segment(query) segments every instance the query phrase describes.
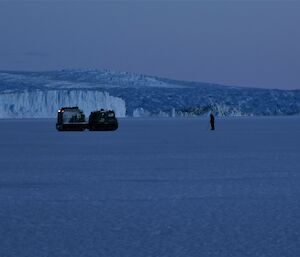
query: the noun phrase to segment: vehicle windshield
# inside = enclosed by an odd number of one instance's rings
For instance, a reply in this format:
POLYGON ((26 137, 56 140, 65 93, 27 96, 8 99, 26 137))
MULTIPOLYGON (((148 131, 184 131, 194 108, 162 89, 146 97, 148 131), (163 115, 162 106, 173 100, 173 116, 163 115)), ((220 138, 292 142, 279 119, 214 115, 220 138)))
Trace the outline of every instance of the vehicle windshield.
POLYGON ((83 113, 79 110, 65 110, 63 114, 63 122, 66 123, 85 122, 84 121, 84 117, 83 113))

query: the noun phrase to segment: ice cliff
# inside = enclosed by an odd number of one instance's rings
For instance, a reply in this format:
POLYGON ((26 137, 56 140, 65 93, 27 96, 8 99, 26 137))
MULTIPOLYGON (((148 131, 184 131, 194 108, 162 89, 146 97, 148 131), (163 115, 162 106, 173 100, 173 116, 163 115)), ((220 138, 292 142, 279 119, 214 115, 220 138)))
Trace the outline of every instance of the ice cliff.
POLYGON ((207 83, 180 81, 123 72, 117 72, 106 70, 61 70, 63 71, 43 72, 0 72, 0 118, 55 117, 58 108, 64 106, 80 106, 88 115, 91 110, 102 108, 114 109, 118 117, 131 116, 137 117, 146 116, 196 116, 205 115, 212 110, 218 116, 291 115, 300 115, 300 90, 283 90, 231 87, 207 83))
POLYGON ((44 118, 55 117, 58 109, 64 106, 79 106, 87 114, 94 110, 100 109, 102 108, 115 110, 117 117, 124 117, 126 113, 125 101, 120 98, 111 96, 106 92, 91 91, 73 90, 69 91, 65 90, 46 90, 44 91, 38 90, 33 91, 15 92, 9 92, 0 94, 0 118, 44 118))

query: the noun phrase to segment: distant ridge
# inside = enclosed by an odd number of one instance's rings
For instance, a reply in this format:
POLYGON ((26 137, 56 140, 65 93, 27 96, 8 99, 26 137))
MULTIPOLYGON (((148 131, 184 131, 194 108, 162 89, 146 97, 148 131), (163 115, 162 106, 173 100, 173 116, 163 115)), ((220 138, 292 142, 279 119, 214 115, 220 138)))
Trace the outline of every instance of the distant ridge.
POLYGON ((119 117, 130 116, 198 116, 205 115, 211 111, 220 116, 251 116, 274 115, 298 115, 300 111, 300 90, 285 90, 273 89, 245 88, 234 86, 226 86, 208 83, 183 81, 136 74, 125 72, 119 72, 107 70, 59 70, 61 71, 37 72, 0 71, 0 118, 46 118, 55 117, 57 109, 61 106, 78 105, 88 112, 97 108, 107 108, 114 109, 119 117))

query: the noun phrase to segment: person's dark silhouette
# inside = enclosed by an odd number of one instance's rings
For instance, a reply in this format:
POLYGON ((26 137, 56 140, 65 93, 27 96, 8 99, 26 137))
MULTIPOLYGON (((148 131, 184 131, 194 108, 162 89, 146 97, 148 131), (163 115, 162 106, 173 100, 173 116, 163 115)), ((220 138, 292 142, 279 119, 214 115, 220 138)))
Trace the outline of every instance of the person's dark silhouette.
POLYGON ((210 116, 210 120, 211 130, 215 130, 215 119, 213 114, 211 112, 210 116))

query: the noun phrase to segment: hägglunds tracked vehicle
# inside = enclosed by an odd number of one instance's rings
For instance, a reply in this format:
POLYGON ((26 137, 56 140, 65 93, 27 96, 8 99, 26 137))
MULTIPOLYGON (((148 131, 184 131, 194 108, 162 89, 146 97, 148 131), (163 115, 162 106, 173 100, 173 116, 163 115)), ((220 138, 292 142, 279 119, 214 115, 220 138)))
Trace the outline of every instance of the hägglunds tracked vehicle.
POLYGON ((82 110, 81 110, 77 107, 63 107, 58 110, 56 128, 60 131, 81 131, 85 130, 88 126, 88 124, 85 119, 85 116, 82 110))
POLYGON ((91 112, 90 116, 89 117, 89 122, 88 127, 90 131, 113 131, 117 129, 118 127, 118 122, 116 117, 115 116, 115 112, 111 110, 105 110, 101 109, 100 111, 91 112))

